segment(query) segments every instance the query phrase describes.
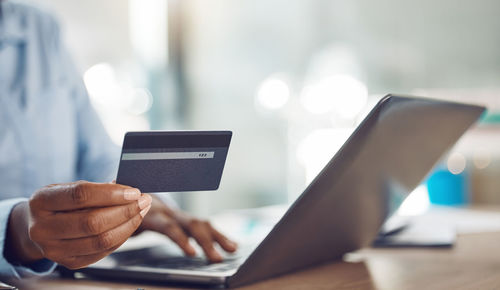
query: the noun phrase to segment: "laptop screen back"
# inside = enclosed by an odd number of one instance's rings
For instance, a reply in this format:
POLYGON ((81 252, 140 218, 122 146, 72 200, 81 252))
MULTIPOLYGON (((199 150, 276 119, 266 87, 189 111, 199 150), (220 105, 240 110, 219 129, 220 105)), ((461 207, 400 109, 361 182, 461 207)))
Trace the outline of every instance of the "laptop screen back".
POLYGON ((237 286, 341 257, 346 253, 367 245, 373 240, 384 221, 399 205, 403 198, 421 182, 439 159, 477 119, 485 111, 483 107, 419 98, 388 96, 379 102, 333 158, 290 208, 273 230, 228 282, 228 286, 237 286))

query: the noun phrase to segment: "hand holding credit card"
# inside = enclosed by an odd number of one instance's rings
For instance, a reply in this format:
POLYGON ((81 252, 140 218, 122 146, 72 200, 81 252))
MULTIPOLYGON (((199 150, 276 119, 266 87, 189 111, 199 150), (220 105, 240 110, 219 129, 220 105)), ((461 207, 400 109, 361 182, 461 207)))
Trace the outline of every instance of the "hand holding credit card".
POLYGON ((138 188, 143 192, 171 192, 216 190, 219 186, 232 135, 231 131, 148 131, 144 132, 129 132, 125 135, 116 183, 138 188))

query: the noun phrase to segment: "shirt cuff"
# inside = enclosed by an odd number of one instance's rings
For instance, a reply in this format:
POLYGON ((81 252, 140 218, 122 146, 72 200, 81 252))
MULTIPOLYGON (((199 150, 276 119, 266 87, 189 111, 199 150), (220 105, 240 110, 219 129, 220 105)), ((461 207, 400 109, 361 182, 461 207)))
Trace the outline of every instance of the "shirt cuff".
POLYGON ((40 260, 28 265, 14 265, 8 262, 4 255, 4 251, 6 234, 10 214, 15 205, 28 199, 24 198, 16 198, 14 199, 9 199, 0 201, 0 276, 21 278, 33 276, 40 276, 50 274, 56 267, 56 263, 46 259, 40 260))

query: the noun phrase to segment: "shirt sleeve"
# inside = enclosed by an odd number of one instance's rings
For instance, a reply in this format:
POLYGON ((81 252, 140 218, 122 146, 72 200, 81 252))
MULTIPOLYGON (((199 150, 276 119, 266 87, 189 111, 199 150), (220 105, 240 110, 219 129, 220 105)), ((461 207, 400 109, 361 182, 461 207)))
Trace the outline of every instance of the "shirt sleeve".
POLYGON ((6 232, 10 214, 15 205, 28 199, 23 198, 16 198, 14 199, 9 199, 0 201, 0 253, 2 254, 0 257, 0 276, 5 277, 12 277, 21 278, 33 276, 40 276, 50 274, 56 267, 57 264, 47 259, 43 259, 32 264, 28 265, 14 265, 8 262, 4 255, 6 232))

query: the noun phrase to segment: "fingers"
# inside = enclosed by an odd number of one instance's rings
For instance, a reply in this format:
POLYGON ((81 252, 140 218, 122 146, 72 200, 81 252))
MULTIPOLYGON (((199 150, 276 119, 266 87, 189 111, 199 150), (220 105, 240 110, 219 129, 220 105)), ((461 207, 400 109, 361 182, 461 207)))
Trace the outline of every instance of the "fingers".
POLYGON ((51 240, 64 239, 72 239, 98 235, 115 228, 131 219, 137 215, 143 210, 151 204, 152 199, 150 195, 143 194, 138 201, 123 205, 67 212, 59 212, 49 216, 42 220, 35 229, 40 231, 30 233, 38 239, 47 239, 51 240))
POLYGON ((30 240, 40 249, 44 257, 72 268, 83 267, 100 259, 118 247, 130 237, 138 228, 151 207, 152 197, 147 194, 141 194, 139 190, 126 186, 109 183, 102 184, 86 182, 78 182, 65 184, 48 186, 37 191, 29 201, 29 218, 28 232, 30 240))
POLYGON ((189 238, 188 237, 181 227, 175 223, 171 223, 165 227, 163 233, 166 235, 182 249, 186 255, 190 256, 194 256, 196 253, 195 249, 192 246, 189 242, 189 238))
POLYGON ((52 211, 64 211, 94 207, 99 207, 119 205, 130 203, 132 200, 136 200, 140 198, 141 194, 139 190, 134 188, 118 184, 102 183, 80 182, 55 185, 45 187, 37 191, 30 200, 30 208, 39 210, 52 211))
MULTIPOLYGON (((221 262, 223 258, 220 254, 214 247, 214 242, 217 242, 226 252, 234 252, 237 248, 237 244, 226 237, 214 228, 212 226, 210 222, 191 218, 189 218, 189 221, 184 220, 184 227, 188 232, 197 242, 202 248, 208 259, 213 262, 221 262)), ((170 229, 164 233, 177 243, 187 254, 187 252, 183 246, 186 242, 189 245, 187 236, 180 226, 174 227, 170 225, 170 229), (174 238, 175 237, 167 232, 178 232, 182 233, 182 239, 179 241, 174 238)))
POLYGON ((210 225, 212 235, 215 240, 225 251, 229 252, 233 252, 237 250, 237 244, 234 242, 230 240, 225 236, 210 225))
POLYGON ((194 256, 196 252, 189 242, 189 238, 179 224, 175 220, 170 217, 166 215, 161 211, 154 212, 154 210, 143 223, 142 226, 146 229, 158 232, 163 234, 167 236, 174 242, 183 250, 186 255, 190 256, 194 256))
POLYGON ((132 234, 139 226, 142 221, 142 216, 138 214, 133 218, 113 229, 94 236, 76 239, 56 240, 48 241, 42 245, 42 249, 46 257, 55 261, 60 257, 77 256, 86 256, 106 252, 120 245, 129 238, 132 234))
POLYGON ((205 254, 210 261, 215 262, 222 262, 222 257, 216 250, 213 245, 214 240, 212 235, 211 226, 208 222, 194 219, 190 222, 189 229, 190 227, 190 232, 193 237, 202 248, 205 254))
POLYGON ((153 204, 153 208, 152 213, 144 221, 141 228, 155 231, 163 234, 167 236, 178 245, 186 254, 190 256, 195 254, 195 249, 189 244, 189 236, 192 236, 202 248, 208 259, 213 262, 218 262, 222 261, 222 257, 214 247, 215 242, 219 244, 226 252, 234 252, 238 246, 222 234, 213 228, 209 222, 190 217, 188 214, 180 211, 173 211, 160 201, 153 204))

